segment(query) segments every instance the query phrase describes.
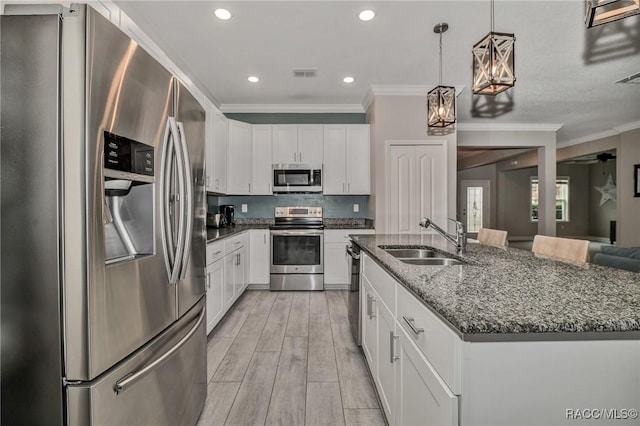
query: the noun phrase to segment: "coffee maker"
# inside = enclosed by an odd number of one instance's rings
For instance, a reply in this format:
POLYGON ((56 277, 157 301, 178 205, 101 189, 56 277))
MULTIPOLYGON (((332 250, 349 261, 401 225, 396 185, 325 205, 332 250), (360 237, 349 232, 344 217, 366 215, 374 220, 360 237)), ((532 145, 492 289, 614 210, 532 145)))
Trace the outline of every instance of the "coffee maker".
POLYGON ((226 226, 235 226, 236 222, 235 221, 235 205, 223 205, 219 206, 219 213, 224 217, 226 224, 226 226))

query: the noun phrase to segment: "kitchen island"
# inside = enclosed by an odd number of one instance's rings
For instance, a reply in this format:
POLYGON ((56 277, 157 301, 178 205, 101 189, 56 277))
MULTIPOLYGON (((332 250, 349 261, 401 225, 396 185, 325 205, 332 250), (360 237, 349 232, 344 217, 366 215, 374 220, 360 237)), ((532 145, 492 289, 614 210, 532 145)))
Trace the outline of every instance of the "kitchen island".
POLYGON ((515 249, 503 249, 469 243, 465 255, 455 256, 452 246, 438 235, 353 235, 352 240, 364 251, 361 298, 364 353, 390 424, 531 425, 584 424, 609 424, 616 419, 622 424, 640 424, 637 416, 640 403, 640 274, 592 265, 583 267, 535 257, 531 252, 515 249), (383 250, 390 247, 424 247, 466 263, 458 266, 415 266, 403 262, 383 250))

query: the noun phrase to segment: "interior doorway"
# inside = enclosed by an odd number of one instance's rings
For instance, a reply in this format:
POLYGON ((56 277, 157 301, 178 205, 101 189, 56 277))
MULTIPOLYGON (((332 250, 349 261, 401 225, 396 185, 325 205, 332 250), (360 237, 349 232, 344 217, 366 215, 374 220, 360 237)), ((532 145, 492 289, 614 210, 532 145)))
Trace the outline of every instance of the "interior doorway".
POLYGON ((491 227, 490 220, 491 215, 490 200, 490 180, 462 180, 460 183, 460 198, 459 202, 460 210, 460 219, 465 226, 468 236, 472 238, 476 238, 478 232, 481 227, 491 227))

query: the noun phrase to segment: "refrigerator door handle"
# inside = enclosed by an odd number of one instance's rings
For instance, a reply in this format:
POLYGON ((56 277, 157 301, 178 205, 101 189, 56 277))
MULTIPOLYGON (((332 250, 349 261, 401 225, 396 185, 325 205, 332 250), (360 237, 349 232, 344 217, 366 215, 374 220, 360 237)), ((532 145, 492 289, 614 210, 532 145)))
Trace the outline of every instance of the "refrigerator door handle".
POLYGON ((175 284, 178 279, 182 257, 185 235, 185 225, 184 174, 184 162, 182 150, 178 145, 176 139, 179 135, 178 127, 174 117, 168 117, 166 129, 166 133, 162 164, 161 193, 163 197, 163 214, 161 215, 164 253, 167 272, 170 284, 175 284), (172 202, 180 203, 177 216, 178 223, 175 249, 173 243, 173 230, 170 211, 172 202), (171 201, 171 187, 173 175, 172 170, 174 162, 175 157, 176 171, 175 176, 178 181, 176 197, 171 201))
POLYGON ((168 118, 166 125, 161 158, 160 183, 161 210, 160 218, 161 224, 160 223, 165 264, 169 281, 173 274, 175 259, 175 254, 173 246, 173 235, 170 208, 171 168, 173 164, 173 153, 174 155, 173 145, 174 141, 171 132, 171 126, 168 118))
POLYGON ((185 345, 196 332, 200 326, 205 316, 206 310, 203 308, 195 324, 189 332, 178 342, 170 349, 161 356, 140 370, 129 374, 115 383, 113 390, 117 395, 126 390, 125 389, 141 379, 153 370, 163 364, 177 352, 181 347, 185 345))
POLYGON ((182 145, 180 137, 180 132, 175 117, 169 117, 169 122, 171 126, 171 133, 175 139, 173 147, 176 158, 177 177, 178 183, 178 191, 180 204, 179 213, 177 233, 177 241, 174 266, 170 280, 171 283, 178 283, 181 266, 186 238, 185 231, 186 224, 185 223, 187 213, 186 209, 188 203, 185 196, 185 181, 184 158, 182 145))
POLYGON ((180 139, 184 164, 185 182, 185 189, 184 208, 186 219, 185 230, 183 242, 183 250, 180 265, 181 272, 179 278, 181 281, 185 278, 191 250, 190 239, 193 229, 194 203, 194 195, 191 165, 191 160, 189 156, 184 127, 183 122, 177 122, 178 132, 180 139))

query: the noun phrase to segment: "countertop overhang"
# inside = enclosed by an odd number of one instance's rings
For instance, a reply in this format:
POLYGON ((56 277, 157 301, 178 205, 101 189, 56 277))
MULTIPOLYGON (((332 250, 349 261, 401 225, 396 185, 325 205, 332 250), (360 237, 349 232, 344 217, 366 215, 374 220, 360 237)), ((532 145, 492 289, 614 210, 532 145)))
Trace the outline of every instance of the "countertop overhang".
POLYGON ((513 248, 503 249, 469 242, 465 255, 456 256, 451 245, 441 236, 430 234, 390 235, 354 235, 352 240, 401 284, 447 324, 465 341, 621 340, 628 339, 640 339, 640 274, 592 264, 584 267, 536 257, 532 252, 513 248), (403 263, 378 246, 433 247, 469 264, 456 266, 419 266, 403 263))

